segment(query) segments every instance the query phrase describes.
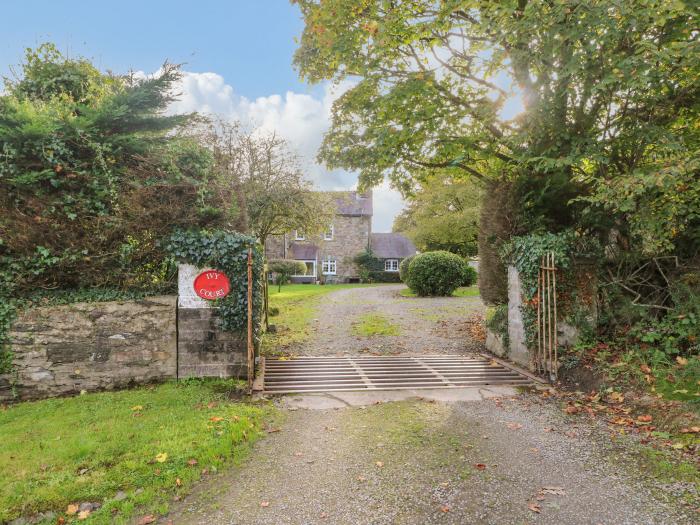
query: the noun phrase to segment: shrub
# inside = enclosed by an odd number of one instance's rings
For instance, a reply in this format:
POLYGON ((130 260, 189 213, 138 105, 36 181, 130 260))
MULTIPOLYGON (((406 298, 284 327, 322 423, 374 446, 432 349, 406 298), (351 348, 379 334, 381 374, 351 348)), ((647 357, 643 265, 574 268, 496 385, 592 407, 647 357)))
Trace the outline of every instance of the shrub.
POLYGON ((307 270, 305 265, 302 261, 278 259, 269 261, 268 266, 269 271, 275 274, 275 282, 278 286, 278 291, 280 291, 282 285, 288 283, 293 275, 302 275, 307 270))
POLYGON ((450 296, 456 288, 463 284, 465 277, 465 268, 467 264, 461 256, 444 251, 428 252, 415 256, 409 265, 408 272, 407 285, 420 296, 450 296))
POLYGON ((402 260, 399 267, 399 276, 401 281, 405 283, 407 282, 409 266, 411 261, 413 260, 415 256, 411 256, 402 260))
POLYGON ((467 263, 464 269, 464 278, 462 282, 462 286, 470 286, 474 285, 477 281, 477 271, 471 266, 467 263))

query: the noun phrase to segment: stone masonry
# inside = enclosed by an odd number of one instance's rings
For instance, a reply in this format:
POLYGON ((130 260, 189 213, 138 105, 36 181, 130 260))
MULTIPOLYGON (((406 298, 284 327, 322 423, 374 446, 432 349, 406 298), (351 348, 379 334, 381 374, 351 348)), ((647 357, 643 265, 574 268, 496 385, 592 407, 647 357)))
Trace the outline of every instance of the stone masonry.
POLYGON ((178 313, 178 377, 245 377, 247 373, 247 336, 245 332, 224 332, 219 327, 219 319, 216 308, 179 308, 178 313))
POLYGON ((176 350, 176 296, 162 296, 135 301, 91 303, 79 303, 68 305, 35 308, 21 314, 13 325, 10 333, 15 369, 13 374, 0 375, 0 400, 19 399, 32 399, 78 393, 83 390, 91 391, 117 388, 175 377, 177 361, 176 350))

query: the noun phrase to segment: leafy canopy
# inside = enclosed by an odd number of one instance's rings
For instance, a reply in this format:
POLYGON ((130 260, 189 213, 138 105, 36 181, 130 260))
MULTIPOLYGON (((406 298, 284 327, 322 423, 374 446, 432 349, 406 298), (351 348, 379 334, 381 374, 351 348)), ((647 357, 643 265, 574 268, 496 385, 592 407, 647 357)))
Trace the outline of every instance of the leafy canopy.
POLYGON ((700 42, 697 37, 697 6, 677 0, 579 1, 506 0, 497 2, 466 0, 388 2, 384 0, 298 0, 306 25, 294 60, 304 79, 347 81, 351 87, 334 103, 331 127, 318 155, 329 167, 359 170, 362 185, 375 185, 388 175, 396 186, 409 193, 431 170, 443 169, 481 179, 498 176, 516 179, 521 203, 521 224, 523 231, 558 230, 575 226, 603 234, 614 226, 647 253, 665 252, 692 243, 698 224, 698 98, 700 87, 700 42), (524 112, 507 122, 500 116, 505 104, 521 99, 524 112))
POLYGON ((464 256, 473 256, 477 254, 477 239, 479 232, 479 218, 482 189, 480 185, 468 180, 443 177, 438 175, 425 180, 417 191, 409 198, 407 206, 395 220, 393 230, 404 234, 412 240, 420 252, 444 250, 464 256))

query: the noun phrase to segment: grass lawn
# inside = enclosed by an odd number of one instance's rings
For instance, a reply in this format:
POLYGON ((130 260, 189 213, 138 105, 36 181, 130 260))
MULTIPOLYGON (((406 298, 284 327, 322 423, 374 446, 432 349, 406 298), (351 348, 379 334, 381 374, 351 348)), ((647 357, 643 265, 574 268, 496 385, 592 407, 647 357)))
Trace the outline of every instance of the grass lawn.
POLYGON ((398 336, 400 333, 400 327, 385 316, 381 314, 372 313, 368 313, 361 316, 358 322, 353 325, 353 331, 354 335, 367 336, 383 335, 390 336, 398 336))
MULTIPOLYGON (((474 285, 469 287, 458 287, 452 295, 452 297, 472 297, 479 296, 479 291, 478 286, 474 285)), ((410 289, 406 288, 400 291, 400 295, 404 297, 417 297, 417 294, 410 289)))
POLYGON ((378 284, 343 284, 325 285, 303 284, 291 284, 282 286, 280 293, 277 286, 269 285, 269 305, 271 310, 278 310, 278 314, 270 317, 270 323, 276 327, 276 333, 266 333, 263 337, 263 353, 270 354, 283 351, 288 346, 305 341, 310 336, 310 323, 317 314, 322 296, 334 291, 343 289, 374 286, 382 286, 378 284))
POLYGON ((226 464, 237 462, 244 456, 251 442, 261 435, 263 422, 273 413, 268 406, 231 401, 228 394, 237 387, 234 380, 188 380, 178 384, 173 382, 126 391, 86 394, 81 396, 24 403, 0 409, 0 524, 21 516, 29 517, 41 512, 55 512, 41 523, 56 523, 62 516, 68 524, 78 520, 78 514, 67 514, 69 506, 89 502, 103 505, 80 523, 99 524, 124 523, 135 517, 166 512, 171 499, 184 495, 198 479, 226 464))

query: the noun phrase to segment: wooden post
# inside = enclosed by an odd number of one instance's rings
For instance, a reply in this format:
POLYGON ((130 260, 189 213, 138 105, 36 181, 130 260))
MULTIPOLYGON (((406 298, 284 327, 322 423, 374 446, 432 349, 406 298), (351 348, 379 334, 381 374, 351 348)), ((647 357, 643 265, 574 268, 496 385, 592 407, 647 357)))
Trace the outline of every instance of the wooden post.
POLYGON ((542 361, 541 355, 542 355, 542 282, 542 259, 540 256, 540 266, 537 272, 537 350, 535 353, 535 371, 540 373, 540 364, 542 361))
POLYGON ((248 250, 247 273, 248 284, 247 291, 247 357, 248 379, 248 386, 249 392, 252 392, 254 373, 254 356, 253 333, 253 296, 252 247, 248 250))
POLYGON ((552 372, 552 376, 553 380, 557 380, 558 358, 558 335, 557 306, 556 274, 556 267, 554 259, 554 252, 552 252, 552 260, 553 288, 553 296, 554 318, 554 360, 552 372))

